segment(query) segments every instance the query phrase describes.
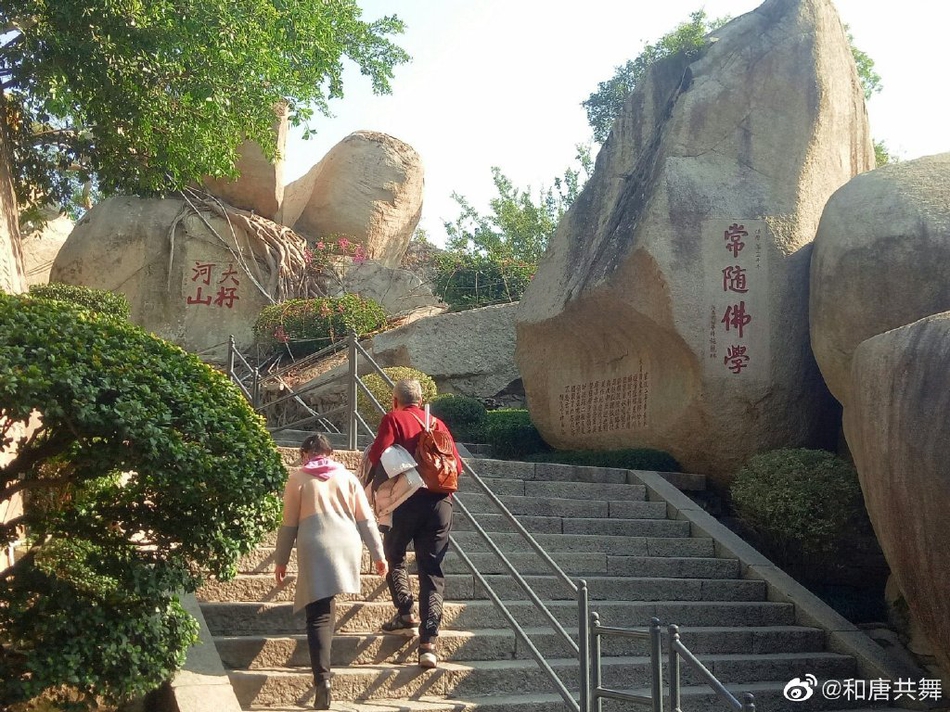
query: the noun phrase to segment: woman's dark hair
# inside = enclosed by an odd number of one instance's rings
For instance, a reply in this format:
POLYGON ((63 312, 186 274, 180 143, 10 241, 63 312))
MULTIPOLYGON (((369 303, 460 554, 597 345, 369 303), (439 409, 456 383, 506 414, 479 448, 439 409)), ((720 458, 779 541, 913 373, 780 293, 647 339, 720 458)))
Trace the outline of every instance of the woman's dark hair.
POLYGON ((306 438, 303 442, 300 449, 302 453, 309 453, 321 455, 328 455, 333 452, 333 448, 329 440, 325 435, 319 434, 315 434, 306 438))

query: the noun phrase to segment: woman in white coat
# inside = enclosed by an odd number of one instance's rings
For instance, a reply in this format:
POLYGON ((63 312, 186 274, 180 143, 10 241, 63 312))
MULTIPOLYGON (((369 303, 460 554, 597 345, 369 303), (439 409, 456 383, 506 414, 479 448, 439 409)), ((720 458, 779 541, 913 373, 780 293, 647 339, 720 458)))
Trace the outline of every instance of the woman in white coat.
POLYGON ((332 447, 325 436, 315 435, 306 439, 301 448, 302 466, 291 472, 284 491, 283 523, 277 539, 275 578, 281 584, 286 576, 287 566, 295 540, 298 552, 298 570, 293 612, 306 609, 307 635, 316 692, 314 709, 328 710, 331 702, 331 679, 330 652, 335 621, 335 595, 339 593, 359 593, 362 543, 369 549, 378 575, 385 576, 388 570, 375 518, 357 477, 332 458, 332 447))

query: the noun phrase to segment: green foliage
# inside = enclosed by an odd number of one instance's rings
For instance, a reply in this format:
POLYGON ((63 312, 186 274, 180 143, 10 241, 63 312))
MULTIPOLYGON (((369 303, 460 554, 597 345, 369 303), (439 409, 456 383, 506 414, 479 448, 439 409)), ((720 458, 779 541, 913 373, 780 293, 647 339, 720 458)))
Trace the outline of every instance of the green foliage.
POLYGON ((275 107, 286 106, 292 125, 306 124, 315 109, 327 115, 329 100, 343 96, 344 57, 353 61, 371 82, 374 93, 388 93, 394 67, 410 59, 389 37, 403 31, 403 24, 395 15, 366 23, 354 0, 218 0, 155 0, 117 3, 110 0, 12 0, 0 6, 0 24, 4 29, 0 66, 4 79, 3 121, 12 140, 18 196, 22 203, 66 203, 80 185, 94 176, 105 195, 120 192, 144 194, 180 189, 207 176, 233 177, 238 146, 247 138, 259 143, 269 158, 277 152, 273 126, 275 107))
POLYGON ((511 259, 451 252, 441 252, 434 259, 436 272, 434 283, 435 293, 453 310, 470 309, 500 303, 507 303, 520 300, 536 269, 536 265, 511 259))
POLYGON ((484 442, 486 437, 487 411, 483 404, 475 398, 453 394, 443 394, 431 399, 431 413, 443 421, 449 428, 456 440, 464 442, 477 443, 484 442))
POLYGON ((287 474, 263 422, 225 376, 184 351, 126 322, 58 301, 0 294, 0 440, 17 455, 0 469, 2 499, 25 496, 24 516, 0 526, 0 547, 16 539, 16 526, 25 526, 30 535, 25 556, 0 574, 0 708, 35 697, 45 690, 71 689, 87 702, 97 695, 113 701, 144 693, 171 676, 196 635, 196 625, 177 603, 175 591, 195 591, 205 577, 229 578, 235 574, 235 563, 280 522, 280 490, 287 474), (35 412, 42 422, 32 433, 24 429, 35 412))
POLYGON ((584 450, 561 450, 533 455, 527 458, 531 461, 614 468, 666 472, 681 472, 682 468, 676 459, 667 452, 649 448, 630 448, 604 451, 584 450))
MULTIPOLYGON (((357 395, 357 401, 358 411, 365 421, 374 429, 378 427, 383 415, 392 408, 392 389, 379 375, 374 372, 364 376, 360 379, 376 400, 386 410, 382 413, 363 392, 363 390, 358 388, 357 395)), ((422 388, 423 402, 428 404, 438 393, 436 385, 432 378, 425 373, 409 367, 387 367, 382 369, 394 383, 403 379, 415 379, 419 381, 422 388)))
POLYGON ((296 299, 266 306, 257 318, 254 328, 258 343, 272 349, 285 345, 296 354, 311 353, 345 336, 353 329, 359 336, 377 330, 386 323, 386 315, 382 306, 373 300, 354 294, 346 294, 342 296, 312 299, 296 299))
POLYGON ((884 141, 874 140, 873 144, 875 155, 875 167, 879 168, 887 164, 899 162, 900 158, 895 154, 893 154, 884 141))
POLYGON ((741 521, 751 531, 766 554, 791 571, 814 575, 837 558, 846 557, 853 544, 854 533, 871 530, 856 472, 849 463, 826 451, 802 449, 782 449, 755 456, 736 474, 730 489, 735 510, 741 521))
POLYGON ((131 310, 129 302, 123 294, 88 287, 58 283, 32 286, 29 291, 30 296, 40 299, 48 299, 66 302, 84 307, 103 316, 112 316, 119 319, 125 320, 129 318, 131 310))
POLYGON ((709 20, 704 10, 699 10, 690 14, 690 20, 680 24, 672 31, 664 35, 654 44, 646 44, 642 52, 634 60, 629 60, 623 65, 615 68, 614 76, 604 82, 599 82, 597 90, 581 103, 587 113, 588 122, 593 131, 595 141, 602 144, 606 141, 614 121, 620 113, 627 97, 634 89, 651 65, 664 58, 682 52, 689 56, 697 55, 706 45, 705 35, 728 22, 728 17, 709 20))
POLYGON ((532 196, 530 187, 524 190, 518 188, 496 167, 492 168, 493 182, 498 196, 488 201, 492 212, 488 215, 480 215, 464 197, 454 192, 452 196, 462 211, 454 221, 444 223, 448 237, 446 245, 449 250, 459 253, 486 256, 499 260, 510 259, 536 265, 542 256, 561 218, 576 198, 592 167, 590 146, 576 145, 576 157, 581 169, 567 168, 562 176, 554 179, 552 188, 541 189, 536 199, 532 196))
POLYGON ((857 70, 863 91, 865 100, 870 100, 873 95, 882 91, 883 87, 881 78, 874 69, 874 61, 864 52, 854 45, 854 38, 846 24, 845 29, 850 48, 857 70))
POLYGON ((547 445, 531 421, 529 413, 526 409, 503 408, 487 412, 487 439, 492 448, 493 456, 502 459, 522 459, 530 455, 548 450, 547 445))

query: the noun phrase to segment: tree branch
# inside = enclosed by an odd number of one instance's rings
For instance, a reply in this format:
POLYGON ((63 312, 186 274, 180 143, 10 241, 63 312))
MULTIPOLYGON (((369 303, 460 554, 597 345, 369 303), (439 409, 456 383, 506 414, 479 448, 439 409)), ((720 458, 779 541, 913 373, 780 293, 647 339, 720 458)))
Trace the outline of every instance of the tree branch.
POLYGON ((14 484, 4 488, 0 497, 0 501, 7 500, 22 492, 71 484, 76 480, 72 477, 63 477, 61 478, 55 478, 23 479, 17 480, 14 484))
POLYGON ((25 568, 28 564, 32 564, 38 551, 38 547, 34 547, 11 566, 0 571, 0 582, 4 582, 13 577, 21 570, 25 568))

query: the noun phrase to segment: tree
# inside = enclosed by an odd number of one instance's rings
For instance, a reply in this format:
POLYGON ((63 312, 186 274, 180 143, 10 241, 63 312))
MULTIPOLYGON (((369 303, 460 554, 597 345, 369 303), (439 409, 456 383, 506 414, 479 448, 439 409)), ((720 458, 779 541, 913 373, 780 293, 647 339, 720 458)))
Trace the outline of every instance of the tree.
POLYGON ((81 185, 94 178, 102 193, 150 194, 179 189, 206 176, 233 177, 238 146, 247 138, 259 143, 269 158, 277 151, 272 129, 277 108, 285 106, 293 125, 305 124, 315 109, 326 115, 330 99, 343 96, 342 76, 344 56, 355 62, 377 93, 388 93, 394 67, 410 58, 388 38, 404 30, 402 22, 393 15, 367 24, 354 0, 221 0, 211 3, 198 0, 11 0, 0 5, 0 78, 3 90, 0 118, 12 145, 17 195, 22 204, 66 203, 81 185))
POLYGON ((620 113, 626 99, 651 65, 663 58, 682 51, 690 55, 698 53, 706 44, 705 35, 728 22, 728 16, 709 21, 704 10, 699 10, 690 14, 690 20, 680 24, 672 31, 661 37, 656 44, 646 44, 642 52, 635 58, 616 68, 613 77, 598 84, 598 88, 582 104, 587 113, 588 122, 593 131, 595 142, 604 143, 616 118, 620 113))
POLYGON ((520 300, 562 216, 577 197, 592 167, 589 145, 578 144, 576 148, 579 168, 570 167, 553 180, 553 187, 540 189, 535 199, 530 188, 520 190, 497 166, 491 169, 497 196, 489 201, 491 214, 482 215, 461 195, 452 193, 461 210, 455 221, 444 223, 448 236, 446 244, 449 251, 435 257, 435 291, 452 309, 464 309, 520 300))
POLYGON ((115 316, 56 300, 0 294, 0 449, 15 456, 0 468, 0 504, 17 496, 25 497, 23 515, 0 526, 0 547, 15 541, 17 527, 27 527, 28 537, 22 558, 0 574, 0 709, 43 694, 70 694, 88 707, 94 697, 114 702, 144 693, 168 678, 183 661, 186 649, 196 638, 197 625, 178 603, 176 591, 194 591, 206 576, 229 578, 235 574, 235 562, 278 524, 285 471, 264 423, 225 376, 180 349, 115 316), (26 435, 17 435, 35 413, 41 425, 26 435))
POLYGON ((540 189, 535 199, 530 188, 519 190, 498 166, 491 169, 497 196, 489 201, 492 214, 482 215, 462 196, 457 193, 451 195, 462 210, 453 222, 444 222, 448 237, 446 245, 451 251, 500 259, 504 258, 518 260, 534 265, 539 261, 560 219, 576 198, 592 167, 589 146, 578 144, 576 156, 580 169, 568 167, 562 176, 553 179, 553 187, 540 189))

